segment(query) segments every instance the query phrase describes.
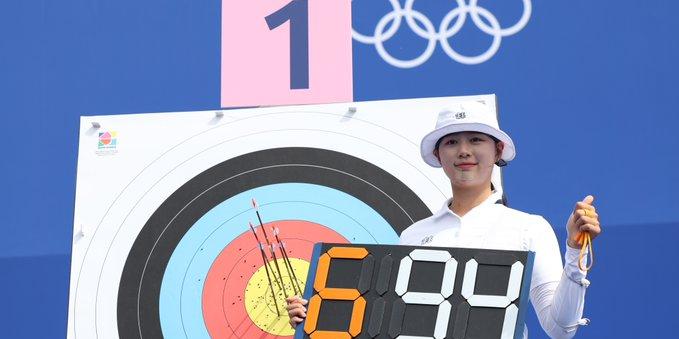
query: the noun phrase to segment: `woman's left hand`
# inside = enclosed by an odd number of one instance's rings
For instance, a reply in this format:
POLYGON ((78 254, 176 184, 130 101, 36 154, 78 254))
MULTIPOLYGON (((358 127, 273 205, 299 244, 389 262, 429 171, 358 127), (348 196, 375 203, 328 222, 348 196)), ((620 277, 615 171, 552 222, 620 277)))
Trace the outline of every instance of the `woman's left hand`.
POLYGON ((567 242, 568 246, 575 248, 579 248, 577 240, 580 233, 583 232, 589 232, 591 239, 596 238, 601 232, 601 228, 598 215, 595 208, 592 204, 594 200, 593 196, 589 195, 581 201, 576 203, 572 213, 569 218, 567 224, 568 239, 567 242))

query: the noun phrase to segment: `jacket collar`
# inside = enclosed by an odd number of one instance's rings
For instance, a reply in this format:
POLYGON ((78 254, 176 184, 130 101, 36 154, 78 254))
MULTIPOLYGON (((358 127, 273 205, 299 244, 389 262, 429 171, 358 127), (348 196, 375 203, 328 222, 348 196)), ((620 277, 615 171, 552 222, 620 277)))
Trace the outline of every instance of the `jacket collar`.
MULTIPOLYGON (((472 209, 468 214, 472 212, 477 210, 487 208, 485 207, 491 206, 495 204, 502 199, 502 194, 497 191, 493 191, 489 197, 480 204, 472 209)), ((449 214, 456 216, 449 208, 449 206, 454 198, 451 197, 445 201, 442 207, 434 214, 434 218, 438 218, 443 216, 449 214)))

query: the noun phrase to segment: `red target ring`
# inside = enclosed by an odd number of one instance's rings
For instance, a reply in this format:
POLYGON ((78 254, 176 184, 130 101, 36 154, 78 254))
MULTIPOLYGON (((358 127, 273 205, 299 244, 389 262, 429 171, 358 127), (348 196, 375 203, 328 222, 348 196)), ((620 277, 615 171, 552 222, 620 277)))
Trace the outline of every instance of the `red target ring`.
MULTIPOLYGON (((255 273, 263 267, 263 260, 256 240, 252 232, 248 231, 240 235, 225 247, 214 262, 209 271, 205 282, 202 299, 204 320, 210 336, 214 338, 279 338, 280 328, 261 326, 266 323, 281 325, 287 323, 287 314, 283 314, 283 321, 275 321, 275 309, 262 307, 258 310, 247 309, 246 298, 248 288, 263 289, 267 296, 271 294, 267 279, 252 280, 255 273)), ((274 240, 270 230, 272 224, 280 230, 279 236, 285 244, 287 256, 293 261, 300 259, 309 262, 312 254, 313 246, 316 242, 349 243, 349 241, 333 230, 322 225, 307 221, 297 220, 286 220, 265 224, 270 240, 274 240)), ((284 278, 288 276, 280 258, 280 252, 276 251, 284 278)), ((297 270, 297 281, 306 281, 306 272, 301 276, 297 270)), ((261 241, 265 241, 259 227, 257 231, 261 241)), ((292 291, 290 283, 283 285, 288 291, 292 291)), ((282 294, 276 302, 282 303, 282 294)), ((266 250, 267 256, 270 260, 270 252, 266 250)), ((269 266, 275 270, 273 263, 269 266)))

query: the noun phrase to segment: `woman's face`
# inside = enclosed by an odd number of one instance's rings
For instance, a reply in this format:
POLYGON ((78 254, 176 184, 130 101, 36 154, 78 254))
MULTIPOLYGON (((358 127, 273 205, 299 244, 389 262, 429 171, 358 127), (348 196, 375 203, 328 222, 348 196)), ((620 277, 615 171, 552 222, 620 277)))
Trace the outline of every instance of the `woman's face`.
POLYGON ((445 173, 451 181, 454 188, 461 188, 481 186, 490 187, 490 183, 493 166, 500 156, 505 145, 501 142, 496 143, 494 139, 484 133, 474 132, 460 132, 444 136, 440 141, 438 149, 434 150, 434 154, 439 160, 445 173))

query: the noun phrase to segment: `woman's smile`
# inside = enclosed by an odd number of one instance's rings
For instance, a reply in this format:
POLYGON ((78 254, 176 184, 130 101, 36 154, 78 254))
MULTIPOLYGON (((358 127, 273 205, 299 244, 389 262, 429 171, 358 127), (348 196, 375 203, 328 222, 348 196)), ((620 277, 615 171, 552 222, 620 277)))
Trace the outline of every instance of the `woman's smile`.
POLYGON ((456 168, 464 171, 472 169, 473 167, 477 165, 477 163, 465 162, 461 163, 454 164, 454 165, 456 168))

